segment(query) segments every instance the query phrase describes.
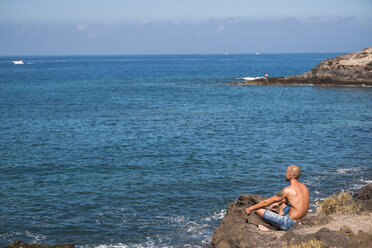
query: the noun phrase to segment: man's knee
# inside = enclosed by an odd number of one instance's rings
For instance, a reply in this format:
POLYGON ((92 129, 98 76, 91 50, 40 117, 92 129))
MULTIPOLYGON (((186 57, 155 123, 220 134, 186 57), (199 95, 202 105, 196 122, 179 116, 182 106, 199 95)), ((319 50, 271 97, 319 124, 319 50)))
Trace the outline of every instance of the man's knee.
POLYGON ((261 217, 263 217, 264 213, 265 213, 266 209, 260 209, 256 210, 256 213, 261 217))

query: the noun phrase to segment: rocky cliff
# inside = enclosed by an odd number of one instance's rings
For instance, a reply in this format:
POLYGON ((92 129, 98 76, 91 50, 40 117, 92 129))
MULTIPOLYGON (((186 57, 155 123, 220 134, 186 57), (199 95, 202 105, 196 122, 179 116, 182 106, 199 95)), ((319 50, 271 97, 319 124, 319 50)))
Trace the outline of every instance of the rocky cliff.
POLYGON ((277 229, 262 221, 260 217, 255 214, 248 216, 244 213, 246 208, 264 199, 257 195, 241 195, 238 200, 228 205, 226 216, 215 230, 211 239, 211 246, 217 248, 239 248, 262 247, 284 247, 298 244, 315 239, 323 244, 321 247, 372 247, 372 184, 370 184, 360 190, 353 200, 361 206, 361 210, 357 213, 332 215, 325 215, 318 213, 310 213, 304 218, 296 223, 290 231, 282 231, 277 229), (260 231, 259 224, 268 227, 269 231, 260 231))
POLYGON ((320 62, 316 67, 307 72, 302 75, 298 75, 286 77, 273 77, 266 79, 261 79, 243 82, 231 83, 231 85, 245 85, 249 84, 270 85, 310 85, 329 86, 333 85, 340 86, 372 86, 372 47, 370 47, 358 52, 343 55, 320 62))
POLYGON ((304 74, 305 77, 317 78, 322 79, 339 79, 345 81, 353 81, 372 82, 372 46, 361 51, 340 56, 320 62, 318 65, 309 72, 304 74))

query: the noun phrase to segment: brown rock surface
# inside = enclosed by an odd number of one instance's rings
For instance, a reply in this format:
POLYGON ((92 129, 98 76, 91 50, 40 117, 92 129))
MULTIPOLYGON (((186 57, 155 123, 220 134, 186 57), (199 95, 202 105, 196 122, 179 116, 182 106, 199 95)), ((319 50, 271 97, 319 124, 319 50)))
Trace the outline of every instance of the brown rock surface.
POLYGON ((372 246, 372 235, 369 233, 360 232, 357 236, 352 237, 345 245, 345 247, 352 248, 371 248, 372 246))
POLYGON ((360 205, 361 209, 361 211, 365 211, 372 212, 372 184, 369 184, 359 190, 358 192, 354 197, 355 201, 360 205))
POLYGON ((55 245, 37 244, 29 244, 19 240, 13 242, 6 248, 73 248, 76 246, 73 244, 69 244, 55 245))
POLYGON ((307 76, 327 79, 329 78, 334 79, 332 78, 341 79, 347 81, 372 81, 372 46, 355 53, 351 53, 343 55, 330 59, 321 62, 314 68, 308 73, 303 74, 307 76))
MULTIPOLYGON (((311 240, 316 239, 323 242, 323 247, 372 247, 372 213, 365 211, 357 213, 327 215, 323 215, 319 213, 310 213, 294 225, 290 231, 281 231, 263 222, 261 218, 255 214, 248 216, 244 213, 246 208, 264 199, 257 195, 241 195, 237 201, 230 203, 227 209, 226 215, 219 225, 215 230, 211 239, 211 246, 217 248, 229 248, 270 247, 283 247, 289 245, 299 244, 311 240), (260 231, 257 225, 265 225, 269 227, 269 231, 260 231)), ((372 197, 371 185, 368 185, 361 189, 355 197, 356 201, 362 199, 369 201, 372 197)))
POLYGON ((264 225, 268 226, 260 217, 255 214, 247 216, 245 212, 246 208, 263 200, 263 198, 257 195, 241 195, 237 201, 229 204, 224 218, 215 230, 211 240, 211 244, 213 247, 220 248, 238 247, 242 248, 255 247, 273 247, 271 243, 281 237, 283 231, 269 232, 263 232, 258 229, 258 225, 264 225))
POLYGON ((292 245, 301 244, 301 242, 307 242, 311 240, 316 239, 322 241, 324 246, 327 247, 333 247, 331 246, 340 247, 344 247, 345 243, 349 241, 350 237, 347 235, 340 233, 336 231, 333 231, 327 228, 322 228, 317 231, 313 233, 304 233, 296 231, 293 229, 285 233, 282 238, 282 241, 285 241, 288 245, 292 245))

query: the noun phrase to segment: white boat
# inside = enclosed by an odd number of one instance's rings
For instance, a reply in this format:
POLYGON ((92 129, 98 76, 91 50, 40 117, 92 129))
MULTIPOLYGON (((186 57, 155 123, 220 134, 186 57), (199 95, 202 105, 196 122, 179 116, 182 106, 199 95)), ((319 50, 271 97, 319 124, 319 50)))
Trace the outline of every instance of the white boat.
POLYGON ((15 64, 24 64, 23 60, 18 60, 20 61, 11 61, 15 64))

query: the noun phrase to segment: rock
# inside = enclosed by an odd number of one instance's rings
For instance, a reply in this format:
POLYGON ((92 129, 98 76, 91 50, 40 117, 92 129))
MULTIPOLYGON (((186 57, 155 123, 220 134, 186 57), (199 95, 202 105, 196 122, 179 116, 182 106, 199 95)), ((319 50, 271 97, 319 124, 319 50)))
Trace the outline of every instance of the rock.
POLYGON ((344 234, 339 233, 335 231, 332 231, 327 228, 322 228, 314 234, 309 235, 312 236, 314 236, 315 239, 322 241, 324 246, 327 247, 335 247, 333 246, 340 247, 346 247, 345 244, 349 239, 349 236, 344 234))
POLYGON ((268 247, 272 247, 271 243, 278 239, 278 234, 284 231, 273 231, 265 232, 258 230, 257 225, 267 225, 259 216, 253 213, 247 216, 245 212, 246 208, 255 204, 263 200, 263 198, 257 195, 241 195, 238 200, 229 204, 224 218, 215 230, 211 239, 211 245, 216 248, 230 248, 268 247))
POLYGON ((359 204, 361 208, 360 209, 361 211, 372 212, 372 184, 369 184, 359 190, 358 192, 354 197, 355 202, 359 204))
POLYGON ((305 226, 310 227, 323 225, 327 224, 331 221, 331 217, 326 215, 320 214, 312 214, 310 213, 302 219, 301 219, 300 223, 305 226))
POLYGON ((289 245, 298 245, 302 243, 303 242, 307 242, 315 239, 323 242, 324 247, 347 247, 346 244, 350 239, 349 235, 343 234, 342 234, 336 231, 332 231, 327 228, 321 228, 321 229, 314 233, 302 234, 301 232, 297 232, 293 230, 292 229, 283 235, 282 240, 283 241, 284 241, 289 245))
POLYGON ((340 56, 320 62, 315 68, 311 69, 311 72, 304 74, 305 76, 322 79, 338 79, 348 81, 372 81, 372 46, 361 51, 340 56))
POLYGON ((344 225, 340 228, 339 232, 350 236, 355 236, 355 235, 350 227, 346 225, 344 225))
POLYGON ((28 244, 22 241, 18 240, 11 243, 11 244, 6 247, 9 248, 73 248, 76 246, 73 244, 69 244, 55 245, 37 244, 28 244))
POLYGON ((360 233, 356 236, 352 237, 346 244, 346 247, 351 248, 368 248, 372 247, 372 235, 371 233, 367 233, 361 232, 363 233, 360 233))
POLYGON ((259 79, 247 82, 229 83, 232 85, 249 85, 253 84, 257 85, 306 85, 329 86, 359 86, 372 85, 372 47, 370 47, 358 52, 343 55, 322 61, 314 68, 309 72, 303 73, 305 74, 286 77, 272 77, 267 79, 259 79))
MULTIPOLYGON (((275 228, 266 223, 257 215, 252 212, 250 216, 246 216, 245 209, 265 199, 257 195, 241 195, 239 199, 229 204, 224 218, 214 232, 211 239, 210 247, 219 248, 235 248, 264 247, 281 247, 300 244, 315 239, 321 241, 324 247, 372 247, 372 214, 368 212, 358 213, 352 213, 328 216, 318 213, 310 213, 302 219, 296 222, 294 226, 288 231, 282 231, 275 228), (259 230, 258 225, 263 225, 269 228, 267 232, 259 230)), ((372 186, 368 185, 361 189, 355 197, 355 201, 361 201, 366 208, 369 210, 372 186)))

